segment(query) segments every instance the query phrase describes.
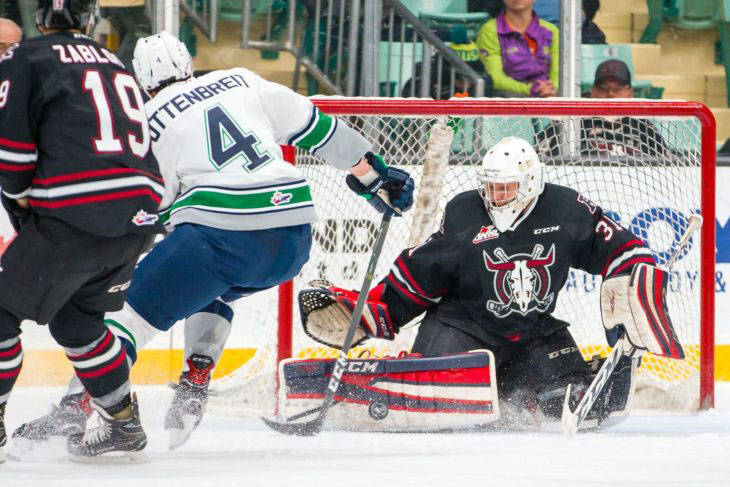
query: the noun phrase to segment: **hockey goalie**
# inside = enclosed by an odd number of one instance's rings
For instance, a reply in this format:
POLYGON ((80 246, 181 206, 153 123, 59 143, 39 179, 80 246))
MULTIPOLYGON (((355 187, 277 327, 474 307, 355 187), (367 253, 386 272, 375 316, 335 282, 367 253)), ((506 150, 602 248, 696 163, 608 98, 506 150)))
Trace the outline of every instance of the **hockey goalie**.
MULTIPOLYGON (((529 428, 540 427, 560 419, 566 388, 572 383, 570 402, 577 404, 600 367, 601 359, 585 360, 568 330, 570 324, 551 315, 572 267, 602 277, 601 302, 603 325, 611 347, 624 334, 640 354, 622 357, 583 423, 584 429, 614 424, 628 413, 633 390, 632 375, 644 352, 682 360, 685 356, 672 326, 666 303, 667 273, 659 268, 645 243, 605 215, 602 209, 572 189, 544 182, 544 167, 531 145, 522 139, 508 136, 489 150, 482 161, 479 189, 456 195, 446 206, 440 228, 421 245, 401 251, 387 276, 370 291, 355 337, 356 344, 372 337, 392 340, 402 326, 425 312, 409 357, 350 360, 327 422, 328 427, 361 430, 436 430, 484 425, 529 428)), ((335 348, 343 343, 358 293, 321 282, 298 295, 303 325, 309 337, 335 348)), ((332 371, 332 360, 290 360, 281 365, 280 414, 288 421, 305 421, 318 411, 326 378, 332 371)))

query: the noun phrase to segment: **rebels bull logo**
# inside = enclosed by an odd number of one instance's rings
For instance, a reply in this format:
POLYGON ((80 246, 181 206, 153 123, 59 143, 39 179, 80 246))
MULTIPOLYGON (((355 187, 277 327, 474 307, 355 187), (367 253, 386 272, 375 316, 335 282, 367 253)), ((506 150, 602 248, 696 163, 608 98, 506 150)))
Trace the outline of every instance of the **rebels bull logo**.
POLYGON ((494 289, 499 300, 489 300, 486 305, 488 311, 501 318, 515 312, 525 315, 534 310, 541 312, 547 311, 554 299, 554 293, 549 293, 551 280, 549 268, 555 261, 555 248, 553 244, 547 254, 541 257, 544 249, 542 245, 536 244, 531 254, 516 254, 508 257, 502 248, 498 248, 494 251, 495 261, 483 250, 483 256, 486 268, 494 273, 494 289))

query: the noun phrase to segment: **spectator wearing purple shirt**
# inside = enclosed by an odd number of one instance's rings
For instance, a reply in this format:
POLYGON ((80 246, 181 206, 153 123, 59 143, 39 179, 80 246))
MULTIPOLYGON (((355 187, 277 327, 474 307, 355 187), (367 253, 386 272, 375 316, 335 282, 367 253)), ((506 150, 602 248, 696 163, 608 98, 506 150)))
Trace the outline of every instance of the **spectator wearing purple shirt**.
POLYGON ((519 96, 548 97, 557 95, 559 70, 559 32, 555 25, 539 18, 533 10, 534 0, 504 0, 505 8, 497 17, 486 22, 479 31, 476 41, 482 61, 488 74, 492 77, 495 91, 505 96, 519 96))

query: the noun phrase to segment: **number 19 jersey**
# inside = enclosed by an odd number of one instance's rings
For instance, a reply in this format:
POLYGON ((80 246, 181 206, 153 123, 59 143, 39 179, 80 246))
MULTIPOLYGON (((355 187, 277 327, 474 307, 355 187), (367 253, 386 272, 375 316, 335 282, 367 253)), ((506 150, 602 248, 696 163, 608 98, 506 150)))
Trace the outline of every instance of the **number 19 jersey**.
POLYGON ((150 149, 150 136, 141 93, 134 78, 116 56, 86 36, 69 32, 59 32, 23 41, 0 56, 0 187, 12 199, 26 198, 36 214, 51 216, 89 233, 112 237, 130 233, 157 233, 163 230, 156 213, 164 191, 157 163, 150 149))

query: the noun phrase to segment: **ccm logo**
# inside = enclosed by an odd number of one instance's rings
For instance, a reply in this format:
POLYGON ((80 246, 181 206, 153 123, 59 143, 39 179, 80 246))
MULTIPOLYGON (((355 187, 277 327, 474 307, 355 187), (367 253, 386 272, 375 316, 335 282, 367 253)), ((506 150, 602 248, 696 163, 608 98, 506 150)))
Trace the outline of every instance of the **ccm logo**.
POLYGON ((112 293, 124 291, 129 288, 131 280, 126 282, 122 284, 116 285, 115 285, 109 288, 108 293, 112 293))
POLYGON ((348 362, 347 369, 348 373, 349 372, 376 373, 377 367, 377 362, 356 362, 350 361, 352 362, 348 362))
POLYGON ((556 225, 558 226, 547 227, 533 230, 534 235, 536 235, 554 232, 554 231, 558 231, 560 229, 560 225, 556 225))
POLYGON ((567 355, 571 353, 579 351, 577 347, 567 347, 556 351, 548 353, 548 357, 549 359, 553 359, 561 355, 567 355))

